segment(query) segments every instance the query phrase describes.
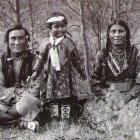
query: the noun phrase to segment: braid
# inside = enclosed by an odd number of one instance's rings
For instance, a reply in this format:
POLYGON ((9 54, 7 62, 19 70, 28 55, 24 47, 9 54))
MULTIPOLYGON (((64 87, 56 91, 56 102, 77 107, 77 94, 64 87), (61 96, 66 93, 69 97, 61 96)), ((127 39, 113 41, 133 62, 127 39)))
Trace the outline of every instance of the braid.
POLYGON ((15 82, 15 75, 13 65, 13 60, 11 59, 12 60, 7 60, 7 58, 11 58, 11 51, 8 44, 7 45, 7 52, 6 63, 4 67, 5 71, 5 80, 7 84, 8 87, 14 86, 15 82))
POLYGON ((12 57, 11 56, 11 51, 9 47, 9 45, 7 45, 7 50, 8 58, 12 57))

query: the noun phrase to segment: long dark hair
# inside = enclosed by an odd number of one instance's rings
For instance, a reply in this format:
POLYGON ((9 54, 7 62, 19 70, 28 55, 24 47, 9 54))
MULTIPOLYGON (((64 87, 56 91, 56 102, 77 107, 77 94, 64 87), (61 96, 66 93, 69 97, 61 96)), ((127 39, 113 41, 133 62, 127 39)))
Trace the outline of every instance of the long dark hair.
POLYGON ((13 64, 13 60, 11 58, 11 51, 9 47, 9 36, 10 32, 15 30, 19 30, 23 29, 25 32, 25 36, 29 38, 27 38, 28 42, 30 42, 30 35, 28 31, 20 24, 17 24, 8 29, 6 33, 4 38, 4 42, 8 43, 7 44, 7 53, 6 58, 5 62, 6 61, 3 67, 4 71, 4 73, 7 73, 3 76, 5 76, 5 79, 7 86, 14 86, 16 80, 15 77, 14 69, 13 64), (10 58, 10 60, 7 59, 10 58))
POLYGON ((28 42, 30 42, 30 35, 28 31, 20 24, 16 24, 12 26, 6 31, 4 39, 4 43, 5 41, 7 43, 7 47, 8 57, 11 57, 11 51, 9 47, 9 35, 11 31, 17 30, 21 30, 21 29, 25 31, 25 36, 29 38, 27 38, 28 42))
POLYGON ((123 27, 124 27, 124 28, 126 32, 126 51, 129 52, 130 46, 131 45, 130 42, 130 31, 128 26, 127 23, 120 19, 115 19, 115 21, 114 19, 108 27, 107 32, 107 37, 106 48, 107 54, 109 52, 111 45, 110 39, 109 36, 110 30, 113 25, 117 24, 123 27))

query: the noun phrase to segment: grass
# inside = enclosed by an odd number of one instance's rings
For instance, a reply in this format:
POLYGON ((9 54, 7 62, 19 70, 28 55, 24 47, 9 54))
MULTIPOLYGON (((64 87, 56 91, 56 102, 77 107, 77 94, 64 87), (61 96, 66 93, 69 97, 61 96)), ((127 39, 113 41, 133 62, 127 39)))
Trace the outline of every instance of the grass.
POLYGON ((74 124, 68 125, 62 122, 53 122, 50 127, 46 123, 46 125, 40 128, 40 132, 38 133, 34 133, 29 130, 22 130, 15 128, 0 128, 1 133, 0 134, 0 140, 8 140, 6 139, 13 140, 92 140, 95 136, 94 137, 93 132, 89 127, 85 126, 84 127, 79 124, 80 125, 76 125, 74 124))
POLYGON ((108 139, 115 140, 140 140, 140 106, 138 103, 138 99, 134 99, 136 100, 133 100, 121 110, 116 112, 112 111, 104 102, 100 101, 96 104, 94 102, 90 103, 87 107, 88 113, 85 114, 88 116, 85 116, 89 122, 89 123, 93 129, 95 131, 99 134, 98 137, 103 136, 104 138, 104 140, 110 140, 108 139))
MULTIPOLYGON (((93 100, 90 101, 85 104, 83 115, 78 121, 79 122, 72 122, 70 126, 65 122, 58 122, 54 121, 50 124, 45 124, 44 126, 40 127, 40 131, 37 133, 35 133, 29 130, 21 129, 20 129, 16 127, 1 127, 0 130, 0 140, 140 140, 140 105, 139 100, 138 98, 133 100, 127 105, 122 109, 119 111, 115 112, 110 109, 109 104, 107 104, 102 101, 96 102, 93 100)), ((85 94, 81 94, 82 97, 85 94)))
POLYGON ((36 133, 33 132, 29 130, 21 129, 16 128, 18 127, 4 128, 0 128, 1 133, 0 134, 0 140, 140 140, 140 105, 137 104, 138 99, 136 99, 132 101, 121 110, 117 112, 114 112, 107 107, 106 108, 103 102, 101 102, 96 105, 100 105, 96 109, 98 110, 93 110, 93 104, 95 105, 93 102, 92 107, 85 106, 87 107, 86 113, 85 111, 84 118, 85 119, 81 118, 78 122, 79 123, 71 123, 71 125, 66 124, 68 123, 61 122, 57 122, 53 121, 51 124, 47 124, 43 126, 40 128, 40 132, 36 133), (89 111, 88 117, 86 116, 87 110, 89 111), (90 111, 87 109, 92 109, 90 111))
MULTIPOLYGON (((110 105, 103 103, 105 102, 100 101, 97 103, 91 100, 90 104, 87 102, 84 109, 83 116, 83 117, 79 119, 77 123, 72 122, 70 126, 66 123, 62 122, 57 122, 53 121, 51 124, 47 124, 41 127, 40 128, 40 132, 36 133, 33 132, 29 130, 21 129, 20 129, 16 127, 1 127, 0 130, 0 140, 140 140, 140 105, 139 100, 138 98, 133 100, 127 105, 124 108, 117 112, 112 111, 109 106, 110 105)), ((81 98, 87 95, 87 88, 86 84, 80 81, 78 82, 79 86, 78 88, 77 86, 77 91, 79 91, 81 98)))

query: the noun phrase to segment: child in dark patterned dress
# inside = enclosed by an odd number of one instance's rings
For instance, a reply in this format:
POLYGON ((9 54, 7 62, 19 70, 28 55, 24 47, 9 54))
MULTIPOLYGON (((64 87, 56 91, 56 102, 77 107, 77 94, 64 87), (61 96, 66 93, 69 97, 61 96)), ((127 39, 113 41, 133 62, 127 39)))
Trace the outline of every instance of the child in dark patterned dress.
MULTIPOLYGON (((65 15, 61 13, 58 12, 54 13, 48 18, 47 23, 49 30, 50 30, 50 34, 49 38, 45 38, 40 47, 39 56, 34 69, 34 73, 32 76, 33 80, 36 77, 41 75, 41 71, 44 67, 45 71, 44 69, 45 80, 43 81, 45 89, 42 93, 45 93, 45 99, 49 105, 52 111, 51 116, 63 119, 65 118, 69 118, 71 113, 73 112, 72 105, 76 101, 77 97, 74 86, 75 86, 74 81, 75 83, 74 76, 74 71, 73 67, 75 67, 78 72, 82 77, 84 80, 86 77, 85 71, 84 69, 84 65, 79 57, 76 45, 71 38, 67 37, 66 32, 67 34, 67 19, 65 15)), ((34 88, 34 89, 36 93, 36 88, 34 88)))

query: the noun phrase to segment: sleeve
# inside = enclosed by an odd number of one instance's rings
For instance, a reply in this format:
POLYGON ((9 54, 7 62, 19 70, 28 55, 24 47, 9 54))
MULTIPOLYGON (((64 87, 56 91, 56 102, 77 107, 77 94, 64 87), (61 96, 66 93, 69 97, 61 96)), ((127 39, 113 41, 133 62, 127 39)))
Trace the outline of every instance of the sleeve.
POLYGON ((42 83, 44 76, 44 71, 41 71, 41 72, 35 80, 31 79, 30 87, 29 88, 27 92, 29 92, 27 93, 34 97, 39 98, 40 98, 40 94, 42 83))
POLYGON ((5 81, 4 76, 2 70, 2 63, 0 58, 0 100, 1 100, 8 103, 11 99, 15 97, 15 93, 14 95, 15 91, 15 87, 7 88, 5 85, 5 81))
POLYGON ((44 64, 46 60, 48 57, 48 51, 49 51, 47 47, 49 43, 48 41, 44 40, 43 40, 40 45, 39 51, 39 55, 38 55, 33 69, 33 73, 32 77, 33 79, 39 75, 42 70, 44 66, 44 64))
POLYGON ((80 75, 85 79, 86 79, 86 74, 85 70, 84 65, 80 57, 76 48, 77 47, 75 47, 72 53, 71 60, 72 63, 80 75))
POLYGON ((93 67, 92 68, 91 76, 90 81, 91 89, 92 91, 96 89, 95 88, 99 87, 99 86, 102 82, 102 77, 101 79, 102 75, 102 56, 101 52, 98 52, 98 54, 96 56, 93 67))
POLYGON ((136 75, 135 82, 133 87, 129 92, 129 94, 133 96, 134 97, 140 96, 140 56, 138 56, 136 60, 137 64, 136 62, 136 75))
POLYGON ((109 87, 109 85, 107 85, 103 79, 103 76, 105 76, 105 72, 103 72, 105 68, 103 70, 103 66, 105 66, 106 65, 104 61, 103 60, 105 56, 103 54, 102 49, 101 52, 100 50, 96 56, 93 67, 92 68, 90 80, 90 84, 91 92, 95 94, 96 95, 100 96, 100 95, 102 96, 108 93, 107 92, 107 91, 109 87))

